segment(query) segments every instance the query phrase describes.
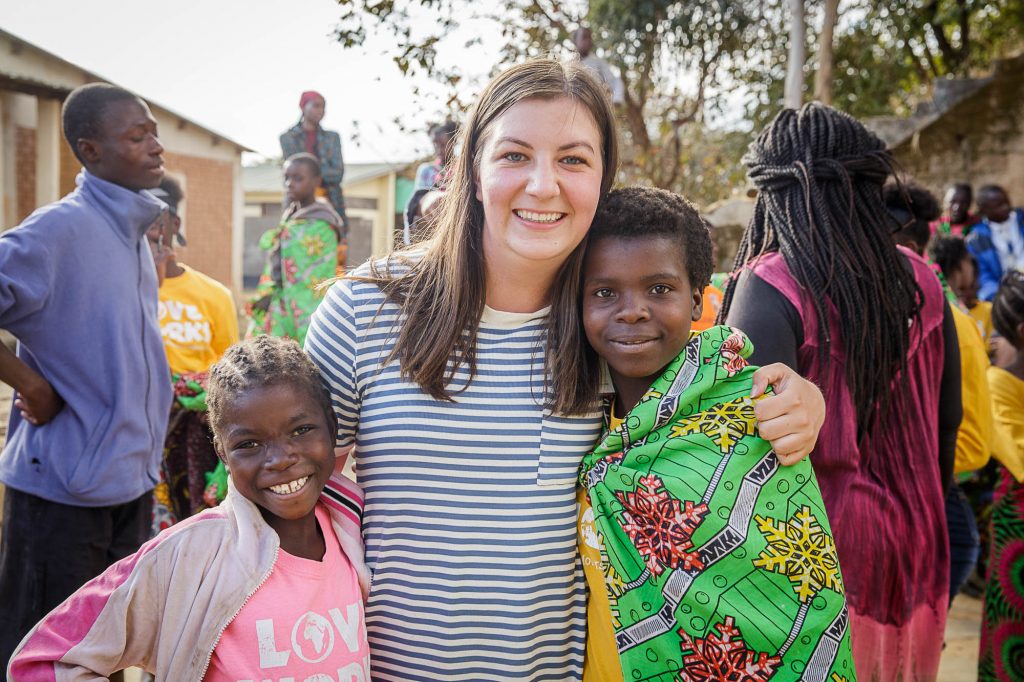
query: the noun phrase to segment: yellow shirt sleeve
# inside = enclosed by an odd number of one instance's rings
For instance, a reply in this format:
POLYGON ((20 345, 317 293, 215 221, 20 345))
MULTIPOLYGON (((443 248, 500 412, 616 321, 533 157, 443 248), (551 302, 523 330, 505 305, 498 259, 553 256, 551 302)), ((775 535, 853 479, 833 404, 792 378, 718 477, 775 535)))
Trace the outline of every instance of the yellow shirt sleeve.
POLYGON ((991 401, 987 376, 987 370, 990 365, 985 345, 975 321, 957 308, 951 306, 960 351, 963 417, 957 435, 954 470, 958 473, 976 470, 984 466, 989 458, 994 427, 992 419, 991 401))
POLYGON ((991 392, 993 415, 996 428, 993 450, 993 455, 1014 477, 1019 482, 1024 482, 1024 382, 1005 370, 997 367, 989 367, 988 374, 991 392))
MULTIPOLYGON (((578 545, 588 589, 587 610, 587 633, 584 665, 583 682, 623 682, 623 675, 614 636, 614 629, 610 605, 601 564, 602 543, 594 522, 594 515, 586 490, 581 488, 577 492, 578 509, 578 545)), ((615 428, 623 421, 612 417, 611 428, 615 428)))

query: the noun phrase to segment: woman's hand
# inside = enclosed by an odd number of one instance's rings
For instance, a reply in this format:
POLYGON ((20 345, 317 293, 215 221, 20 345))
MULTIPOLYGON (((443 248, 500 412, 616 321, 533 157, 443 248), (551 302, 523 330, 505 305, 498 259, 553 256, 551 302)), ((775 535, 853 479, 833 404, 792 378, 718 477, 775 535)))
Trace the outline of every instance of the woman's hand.
POLYGON ((761 396, 770 384, 774 390, 773 394, 755 402, 754 408, 761 437, 770 442, 780 461, 785 466, 793 465, 808 455, 814 446, 825 417, 825 403, 821 392, 816 385, 805 379, 785 364, 776 363, 759 368, 753 376, 752 399, 761 396))

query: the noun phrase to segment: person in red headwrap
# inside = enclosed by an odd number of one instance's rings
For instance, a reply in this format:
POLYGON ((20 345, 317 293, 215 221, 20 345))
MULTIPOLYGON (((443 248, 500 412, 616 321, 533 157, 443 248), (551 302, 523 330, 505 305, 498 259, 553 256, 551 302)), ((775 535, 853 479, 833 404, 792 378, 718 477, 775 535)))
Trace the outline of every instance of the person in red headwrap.
POLYGON ((322 184, 317 196, 327 198, 342 220, 339 248, 339 263, 344 264, 349 223, 345 209, 345 200, 341 185, 344 174, 344 165, 340 137, 337 132, 326 130, 320 125, 325 113, 325 99, 320 93, 310 90, 302 93, 299 102, 301 117, 298 123, 280 135, 282 157, 286 159, 301 152, 306 152, 316 156, 321 166, 322 184))

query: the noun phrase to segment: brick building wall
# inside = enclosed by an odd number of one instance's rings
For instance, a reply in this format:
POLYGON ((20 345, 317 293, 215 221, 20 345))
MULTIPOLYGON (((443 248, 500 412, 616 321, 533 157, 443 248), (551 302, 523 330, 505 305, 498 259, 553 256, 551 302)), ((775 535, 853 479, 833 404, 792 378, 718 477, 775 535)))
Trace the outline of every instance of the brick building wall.
POLYGON ((183 221, 188 247, 176 246, 179 259, 184 263, 212 277, 227 286, 231 287, 233 199, 233 166, 229 162, 165 152, 165 170, 181 183, 185 194, 183 221))
POLYGON ((15 130, 15 166, 18 170, 16 178, 16 207, 17 223, 21 221, 36 209, 36 131, 32 128, 18 126, 15 130))
POLYGON ((64 141, 60 147, 60 160, 59 179, 60 195, 64 196, 75 189, 75 178, 81 169, 81 165, 68 144, 64 141))

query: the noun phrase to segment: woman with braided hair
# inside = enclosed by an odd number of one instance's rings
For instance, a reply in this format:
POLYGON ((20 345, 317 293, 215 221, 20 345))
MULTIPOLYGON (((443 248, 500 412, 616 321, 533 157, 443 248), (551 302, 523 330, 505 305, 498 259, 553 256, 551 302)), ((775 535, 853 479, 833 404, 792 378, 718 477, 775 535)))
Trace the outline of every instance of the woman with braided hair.
POLYGON ((938 280, 919 256, 894 244, 890 235, 900 228, 884 209, 882 187, 894 164, 883 143, 851 117, 814 102, 798 110, 784 110, 759 136, 743 159, 759 192, 754 217, 741 243, 735 266, 742 273, 729 282, 721 311, 727 324, 743 329, 755 344, 754 363, 784 362, 822 387, 827 406, 826 420, 811 458, 831 521, 846 584, 855 665, 861 680, 935 680, 941 653, 949 590, 949 549, 945 526, 944 493, 951 480, 956 434, 961 417, 958 346, 953 321, 938 280))

